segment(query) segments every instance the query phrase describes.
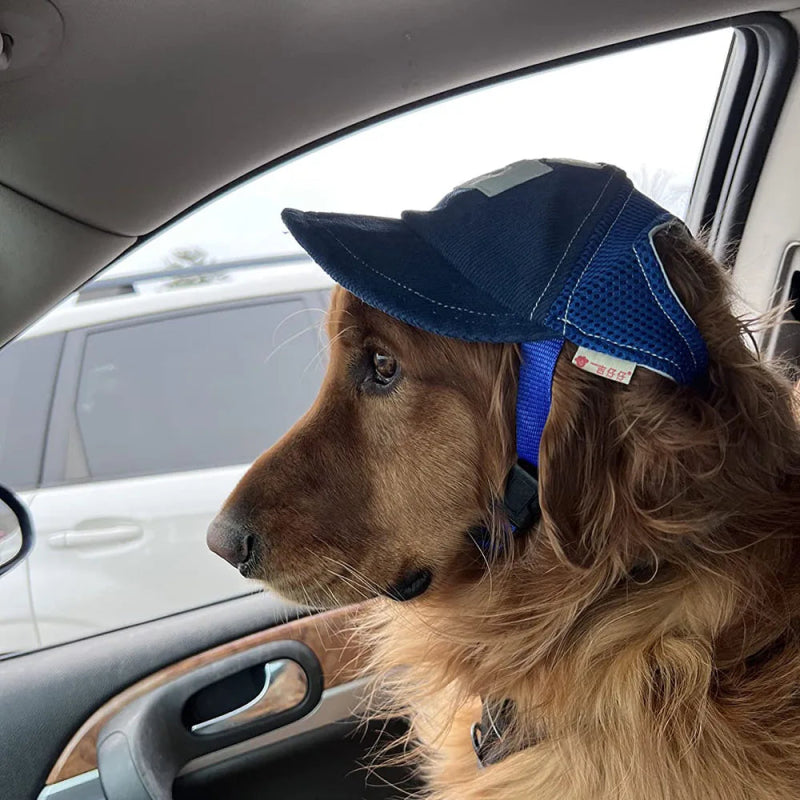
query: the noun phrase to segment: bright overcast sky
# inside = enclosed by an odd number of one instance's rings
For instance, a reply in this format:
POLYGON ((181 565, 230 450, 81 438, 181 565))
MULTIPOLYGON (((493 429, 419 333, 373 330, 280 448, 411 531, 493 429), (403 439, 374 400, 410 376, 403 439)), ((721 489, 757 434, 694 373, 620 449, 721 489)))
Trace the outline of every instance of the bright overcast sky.
POLYGON ((430 208, 453 187, 473 177, 523 158, 558 157, 613 163, 623 167, 642 189, 680 216, 684 212, 731 38, 730 31, 717 31, 583 61, 503 83, 413 111, 337 141, 255 178, 182 220, 124 258, 112 268, 114 274, 162 270, 175 248, 202 248, 214 262, 288 252, 299 249, 283 227, 278 214, 286 206, 319 211, 347 211, 396 217, 403 208, 430 208))

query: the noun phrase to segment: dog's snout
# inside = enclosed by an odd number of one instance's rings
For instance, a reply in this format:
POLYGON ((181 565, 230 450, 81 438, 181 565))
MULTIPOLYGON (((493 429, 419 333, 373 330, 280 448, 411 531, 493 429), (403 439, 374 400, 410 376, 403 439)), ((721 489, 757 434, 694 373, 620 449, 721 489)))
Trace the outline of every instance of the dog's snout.
POLYGON ((207 532, 207 545, 213 552, 229 562, 232 566, 240 568, 248 562, 252 555, 254 546, 254 536, 243 527, 237 524, 223 512, 213 520, 207 532))

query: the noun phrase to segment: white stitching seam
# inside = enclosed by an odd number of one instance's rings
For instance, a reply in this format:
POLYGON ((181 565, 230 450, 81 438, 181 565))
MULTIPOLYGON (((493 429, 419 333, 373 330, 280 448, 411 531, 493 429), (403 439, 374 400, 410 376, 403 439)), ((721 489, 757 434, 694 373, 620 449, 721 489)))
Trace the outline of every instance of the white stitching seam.
POLYGON ((624 202, 598 246, 585 266, 570 294, 564 313, 562 335, 566 335, 566 327, 570 306, 573 298, 586 272, 591 265, 594 259, 616 224, 634 192, 633 186, 627 196, 624 202))
POLYGON ((540 303, 550 286, 558 270, 565 258, 576 238, 589 218, 595 210, 615 175, 612 173, 589 211, 583 219, 570 240, 543 290, 539 296, 529 316, 529 320, 532 320, 534 314, 540 303))
POLYGON ((697 361, 690 345, 688 341, 675 322, 663 306, 653 289, 637 250, 634 244, 633 249, 634 254, 647 283, 649 290, 662 312, 680 336, 686 346, 696 369, 697 367, 697 361))
POLYGON ((564 322, 566 327, 567 324, 579 331, 583 335, 602 341, 636 352, 647 354, 657 359, 671 364, 683 372, 681 365, 670 359, 647 350, 627 344, 625 344, 585 331, 573 322, 559 316, 558 320, 564 322))
POLYGON ((348 254, 373 272, 411 293, 429 302, 441 307, 459 311, 474 315, 478 315, 486 317, 512 317, 517 315, 506 313, 494 313, 477 311, 457 306, 445 304, 428 297, 417 291, 394 279, 373 267, 356 254, 351 251, 337 236, 325 228, 321 229, 337 242, 348 254))

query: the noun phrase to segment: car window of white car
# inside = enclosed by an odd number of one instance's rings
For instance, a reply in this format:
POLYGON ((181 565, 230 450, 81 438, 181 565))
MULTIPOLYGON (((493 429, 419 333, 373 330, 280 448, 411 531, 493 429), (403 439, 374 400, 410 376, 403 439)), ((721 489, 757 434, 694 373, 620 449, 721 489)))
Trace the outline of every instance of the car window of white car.
POLYGON ((0 480, 19 490, 31 507, 38 534, 37 546, 15 582, 27 581, 27 603, 4 601, 5 582, 0 579, 0 653, 42 646, 157 617, 257 589, 205 548, 206 525, 251 461, 272 444, 308 409, 319 387, 326 359, 321 324, 331 282, 300 250, 279 221, 283 207, 396 216, 404 208, 430 208, 456 184, 516 160, 549 156, 615 163, 626 170, 640 189, 679 216, 685 214, 731 39, 730 31, 718 30, 580 60, 489 85, 391 117, 275 166, 200 207, 125 256, 78 294, 67 299, 0 354, 0 480))

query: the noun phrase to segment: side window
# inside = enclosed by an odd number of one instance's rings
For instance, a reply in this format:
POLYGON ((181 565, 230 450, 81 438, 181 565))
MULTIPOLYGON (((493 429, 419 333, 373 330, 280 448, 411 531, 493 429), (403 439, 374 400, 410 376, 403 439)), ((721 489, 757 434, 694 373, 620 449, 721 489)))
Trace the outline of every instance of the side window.
POLYGON ((43 439, 47 436, 42 482, 31 505, 39 541, 29 560, 31 596, 42 646, 150 619, 255 589, 205 546, 206 527, 252 459, 275 442, 309 408, 321 382, 326 350, 320 326, 332 283, 288 235, 279 216, 284 207, 393 216, 408 208, 429 208, 461 182, 518 160, 547 157, 609 162, 624 168, 639 188, 678 216, 685 215, 731 41, 731 30, 717 30, 560 65, 450 97, 369 126, 285 162, 219 196, 146 240, 39 322, 27 339, 0 353, 0 477, 19 489, 37 485, 43 439), (48 426, 47 421, 62 337, 64 347, 48 426))
POLYGON ((34 488, 38 482, 48 418, 62 341, 62 335, 51 335, 12 342, 0 351, 0 481, 18 492, 34 488))
POLYGON ((310 405, 318 389, 317 336, 310 328, 275 342, 273 334, 284 322, 303 317, 306 307, 299 298, 217 310, 211 310, 92 332, 87 337, 74 409, 90 475, 95 480, 174 472, 247 463, 279 438, 310 405))

